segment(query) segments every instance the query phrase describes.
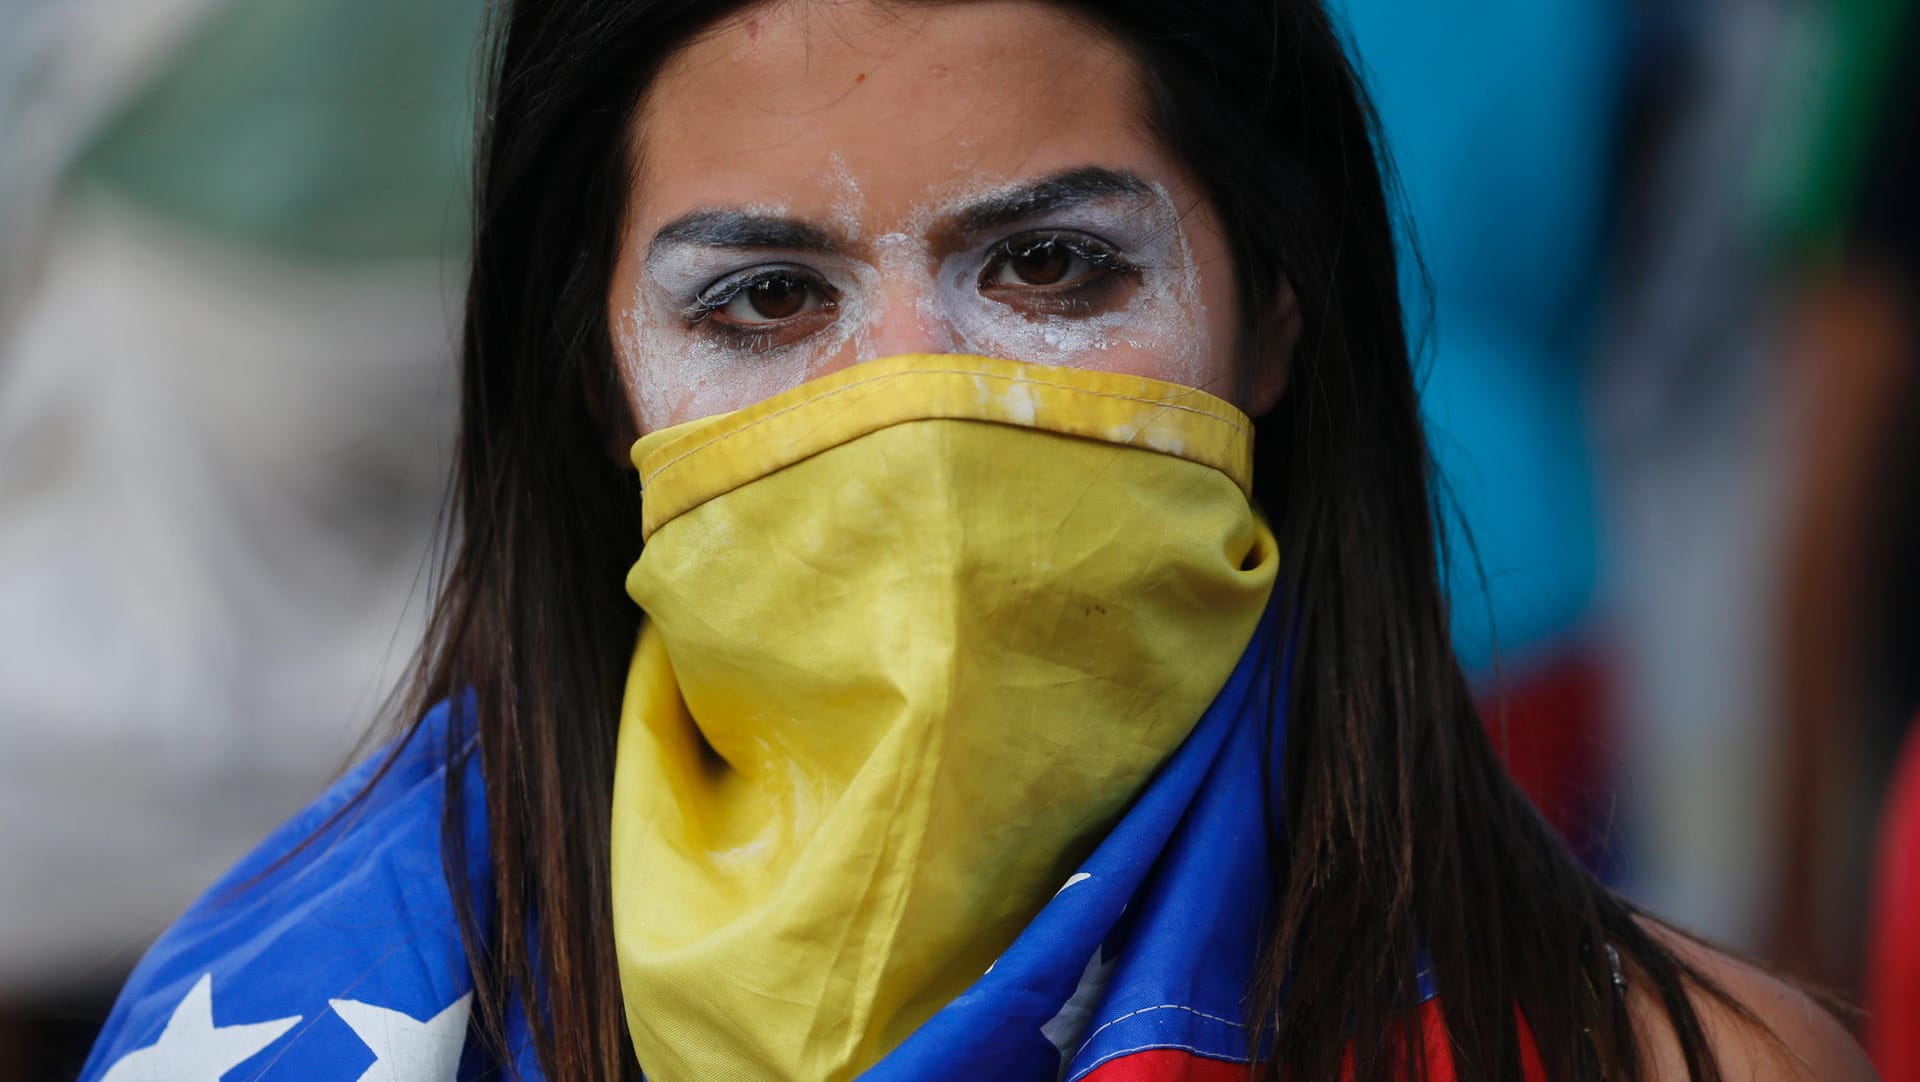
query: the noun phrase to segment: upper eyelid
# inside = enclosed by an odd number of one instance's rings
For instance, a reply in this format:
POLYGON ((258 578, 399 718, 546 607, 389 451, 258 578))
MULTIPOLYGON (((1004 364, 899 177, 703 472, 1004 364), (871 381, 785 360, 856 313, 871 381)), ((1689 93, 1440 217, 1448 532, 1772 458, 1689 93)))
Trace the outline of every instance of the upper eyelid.
POLYGON ((1147 268, 1120 247, 1093 234, 1080 230, 1066 230, 1041 229, 1023 231, 1004 238, 989 245, 986 250, 986 257, 980 269, 982 276, 999 259, 1010 253, 1010 248, 1020 239, 1038 234, 1051 234, 1059 237, 1070 251, 1082 258, 1103 266, 1109 271, 1138 272, 1147 268), (1078 245, 1073 243, 1076 239, 1089 241, 1093 244, 1078 245))
POLYGON ((793 271, 796 277, 803 277, 829 289, 835 288, 827 276, 802 265, 788 261, 763 263, 737 269, 720 275, 695 291, 694 298, 696 302, 705 301, 724 288, 736 292, 755 281, 781 271, 793 271))
POLYGON ((1120 246, 1084 229, 1064 227, 1036 227, 1019 230, 1004 237, 988 246, 988 250, 998 250, 1026 238, 1046 237, 1061 241, 1071 248, 1075 241, 1092 242, 1084 246, 1118 254, 1122 251, 1120 246))
POLYGON ((927 236, 935 248, 954 254, 989 249, 1011 238, 1039 233, 1055 233, 1088 237, 1117 251, 1148 248, 1153 243, 1129 217, 1085 213, 1087 205, 1041 208, 1029 217, 994 224, 991 228, 976 231, 950 232, 935 230, 927 236))
POLYGON ((1005 249, 1023 239, 1050 235, 1056 237, 1071 249, 1087 254, 1107 254, 1136 267, 1142 265, 1130 245, 1114 241, 1089 228, 1067 225, 1055 226, 1036 225, 1022 227, 976 247, 973 251, 988 256, 1005 249))

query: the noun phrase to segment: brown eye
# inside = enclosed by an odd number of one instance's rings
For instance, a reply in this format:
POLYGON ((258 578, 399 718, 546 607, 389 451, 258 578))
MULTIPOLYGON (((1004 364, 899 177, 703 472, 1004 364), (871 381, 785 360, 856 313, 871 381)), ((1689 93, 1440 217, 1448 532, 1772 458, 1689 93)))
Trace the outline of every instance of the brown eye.
POLYGON ((1116 278, 1133 274, 1135 269, 1107 243, 1093 236, 1076 232, 1051 231, 1014 237, 994 247, 981 274, 980 286, 988 295, 1010 304, 1064 304, 1069 296, 1092 300, 1084 293, 1116 278))
POLYGON ((1010 252, 1006 267, 1021 284, 1046 286, 1057 284, 1066 278, 1076 259, 1075 255, 1055 240, 1044 240, 1010 252))
POLYGON ((689 321, 698 322, 711 315, 720 323, 750 327, 785 322, 804 315, 831 310, 834 306, 834 290, 816 275, 797 267, 775 267, 761 269, 726 280, 711 289, 689 309, 689 321))
POLYGON ((808 285, 789 278, 772 278, 758 281, 743 292, 748 306, 759 319, 769 321, 788 318, 803 310, 807 297, 808 285))

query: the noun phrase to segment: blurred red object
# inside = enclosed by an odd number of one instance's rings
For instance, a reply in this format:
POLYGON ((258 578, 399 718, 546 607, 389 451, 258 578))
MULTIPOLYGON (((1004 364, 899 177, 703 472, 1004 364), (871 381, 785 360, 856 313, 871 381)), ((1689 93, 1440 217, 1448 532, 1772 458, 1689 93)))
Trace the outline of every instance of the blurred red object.
POLYGON ((1591 642, 1577 640, 1543 656, 1534 657, 1507 674, 1504 692, 1482 693, 1480 707, 1491 737, 1514 780, 1590 869, 1606 877, 1618 860, 1613 832, 1612 670, 1602 650, 1591 642))
POLYGON ((1920 1082, 1920 723, 1918 719, 1910 732, 1894 779, 1878 853, 1877 892, 1869 963, 1867 1048, 1886 1082, 1920 1082))

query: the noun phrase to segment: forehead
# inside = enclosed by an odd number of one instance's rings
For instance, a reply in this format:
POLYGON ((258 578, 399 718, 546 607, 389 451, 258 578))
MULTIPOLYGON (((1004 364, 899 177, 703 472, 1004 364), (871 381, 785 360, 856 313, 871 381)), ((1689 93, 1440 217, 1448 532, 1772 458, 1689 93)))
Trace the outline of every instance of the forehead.
POLYGON ((897 217, 928 196, 1100 163, 1171 185, 1178 179, 1143 123, 1136 65, 1121 47, 1101 31, 1050 5, 1032 2, 891 3, 795 1, 758 7, 714 29, 677 53, 650 88, 635 121, 639 179, 633 224, 646 231, 697 206, 763 205, 795 213, 845 213, 851 200, 870 218, 897 217))

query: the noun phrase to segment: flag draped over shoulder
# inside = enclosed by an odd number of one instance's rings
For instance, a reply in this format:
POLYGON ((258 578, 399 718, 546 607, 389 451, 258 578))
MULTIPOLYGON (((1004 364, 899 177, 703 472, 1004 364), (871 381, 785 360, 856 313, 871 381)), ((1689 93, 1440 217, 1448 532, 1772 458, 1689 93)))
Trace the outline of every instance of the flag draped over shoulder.
MULTIPOLYGON (((84 1082, 295 1082, 437 1082, 502 1075, 467 1031, 472 985, 441 860, 447 741, 470 741, 470 712, 441 706, 429 716, 363 802, 315 834, 367 782, 376 764, 362 766, 269 840, 178 920, 134 971, 82 1075, 84 1082)), ((1264 911, 1275 883, 1269 801, 1279 777, 1285 679, 1274 648, 1274 613, 1268 613, 1224 690, 1118 824, 988 972, 864 1075, 865 1082, 1058 1082, 1205 1081, 1244 1077, 1250 1048, 1244 1007, 1264 911)), ((469 881, 483 886, 491 880, 478 756, 467 756, 463 798, 469 881)), ((540 1080, 521 1017, 509 1035, 521 1079, 540 1080)), ((485 897, 474 897, 476 918, 491 919, 485 897)))
MULTIPOLYGON (((444 703, 429 713, 360 803, 347 805, 373 778, 385 756, 374 756, 269 838, 192 906, 154 945, 129 979, 81 1075, 83 1082, 216 1082, 221 1079, 270 1079, 280 1082, 449 1082, 482 1074, 484 1055, 467 1040, 472 982, 441 857, 449 741, 471 741, 471 711, 444 703)), ((469 881, 484 886, 490 877, 484 800, 477 753, 465 761, 464 818, 469 881)), ((484 888, 472 898, 483 928, 491 909, 484 888)), ((531 1068, 522 1024, 517 1045, 531 1068)))

